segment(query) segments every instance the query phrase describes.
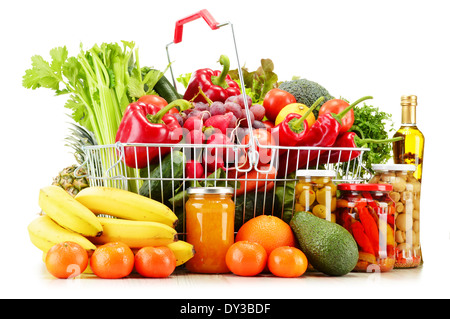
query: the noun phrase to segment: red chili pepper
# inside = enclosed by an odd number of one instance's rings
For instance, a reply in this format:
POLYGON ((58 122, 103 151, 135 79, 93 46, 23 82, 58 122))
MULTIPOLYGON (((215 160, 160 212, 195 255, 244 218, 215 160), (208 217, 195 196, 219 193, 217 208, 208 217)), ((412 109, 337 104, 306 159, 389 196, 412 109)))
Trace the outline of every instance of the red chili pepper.
POLYGON ((373 249, 376 254, 377 255, 378 255, 379 247, 379 233, 377 224, 368 211, 367 207, 360 207, 359 206, 358 211, 359 218, 366 234, 369 239, 373 249))
POLYGON ((346 213, 340 214, 340 219, 339 224, 340 224, 346 229, 350 232, 351 232, 351 226, 355 221, 355 219, 351 216, 349 212, 344 212, 346 213))
MULTIPOLYGON (((367 143, 386 143, 398 141, 404 138, 400 137, 389 139, 380 140, 370 139, 362 139, 354 132, 345 132, 340 134, 334 143, 333 147, 358 148, 364 147, 367 143)), ((359 156, 361 152, 357 150, 332 150, 330 151, 321 152, 319 162, 321 164, 326 164, 342 162, 346 162, 351 160, 359 156)))
POLYGON ((368 211, 373 219, 374 219, 377 225, 379 224, 379 216, 378 216, 376 211, 370 206, 366 208, 368 209, 368 211))
POLYGON ((387 222, 390 226, 394 228, 395 220, 395 209, 394 205, 391 205, 389 211, 389 213, 387 217, 387 222))
MULTIPOLYGON (((329 113, 319 116, 316 121, 311 127, 307 135, 297 146, 322 147, 329 147, 333 146, 338 136, 341 125, 341 118, 356 105, 365 100, 373 98, 368 96, 360 99, 351 104, 344 110, 338 114, 329 113)), ((313 163, 319 155, 319 150, 308 151, 308 156, 303 154, 307 152, 302 152, 303 156, 298 156, 298 151, 291 152, 292 156, 288 159, 280 158, 280 167, 279 172, 285 172, 288 174, 293 171, 304 167, 309 163, 313 163), (288 171, 282 166, 287 165, 287 170, 288 171)))
POLYGON ((185 100, 192 100, 196 102, 203 102, 207 103, 207 101, 202 94, 199 94, 199 88, 203 91, 206 96, 213 101, 219 101, 224 102, 230 96, 239 95, 241 92, 238 84, 231 79, 230 75, 227 74, 230 66, 230 62, 227 56, 221 55, 219 62, 223 67, 223 71, 208 69, 210 68, 199 69, 192 74, 188 86, 184 95, 185 100))
MULTIPOLYGON (((175 106, 179 106, 181 111, 190 108, 191 104, 187 101, 181 99, 176 100, 162 108, 151 104, 147 104, 140 102, 135 102, 128 105, 118 129, 116 136, 116 142, 127 143, 159 143, 157 144, 177 143, 182 139, 181 128, 176 117, 167 113, 175 106)), ((162 157, 170 151, 170 148, 149 147, 137 146, 124 146, 124 158, 126 165, 135 168, 146 168, 154 158, 159 157, 159 151, 162 157)))
MULTIPOLYGON (((273 128, 271 132, 276 141, 278 139, 278 145, 283 146, 296 146, 301 143, 303 139, 307 136, 310 128, 307 120, 306 120, 310 113, 319 106, 321 102, 324 98, 322 97, 315 102, 308 110, 304 115, 296 113, 291 113, 287 115, 283 121, 273 128)), ((279 156, 287 152, 287 149, 279 149, 279 156)))
POLYGON ((373 255, 375 255, 375 253, 368 237, 364 231, 364 228, 360 221, 355 221, 351 226, 352 233, 354 238, 363 251, 369 253, 373 255))
POLYGON ((362 196, 366 199, 367 204, 371 207, 376 210, 379 208, 379 205, 376 204, 370 192, 362 192, 362 196))

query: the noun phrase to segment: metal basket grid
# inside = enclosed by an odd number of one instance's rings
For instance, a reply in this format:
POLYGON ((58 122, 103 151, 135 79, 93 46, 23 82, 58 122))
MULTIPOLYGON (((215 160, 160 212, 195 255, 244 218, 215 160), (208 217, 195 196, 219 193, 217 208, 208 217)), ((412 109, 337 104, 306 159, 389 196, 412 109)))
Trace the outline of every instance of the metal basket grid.
POLYGON ((245 166, 238 158, 239 154, 251 153, 253 146, 235 144, 231 145, 185 144, 130 144, 118 143, 111 145, 84 146, 86 161, 82 166, 86 169, 90 186, 112 187, 129 190, 165 203, 177 214, 181 222, 177 230, 181 234, 185 234, 185 204, 188 199, 186 192, 190 186, 216 186, 233 187, 235 191, 233 197, 235 203, 237 220, 235 227, 237 229, 247 220, 260 214, 271 214, 288 221, 292 214, 295 203, 295 184, 297 180, 295 173, 296 169, 313 169, 334 170, 337 175, 333 182, 364 182, 368 177, 363 175, 362 157, 367 148, 288 147, 260 145, 257 140, 255 144, 261 152, 270 153, 270 161, 263 166, 258 165, 258 152, 254 152, 257 158, 245 162, 245 166), (148 153, 149 148, 158 148, 156 162, 161 163, 164 159, 170 163, 169 167, 151 163, 145 168, 138 169, 125 165, 125 148, 131 148, 136 152, 143 149, 148 153), (314 151, 314 158, 302 167, 295 167, 291 172, 279 170, 279 150, 285 150, 288 159, 298 161, 302 156, 309 158, 314 151), (184 168, 186 163, 194 157, 205 165, 205 176, 201 178, 188 177, 184 168), (329 158, 330 152, 345 152, 351 155, 353 151, 358 155, 349 162, 322 163, 319 158, 329 158), (231 166, 219 167, 219 153, 229 154, 226 150, 230 150, 235 155, 234 159, 224 158, 231 166), (214 163, 209 165, 204 154, 215 154, 208 159, 214 163), (275 168, 277 172, 276 176, 269 174, 269 169, 275 168), (175 156, 175 152, 183 155, 181 161, 175 156), (257 183, 257 187, 247 187, 252 182, 257 183), (182 169, 174 169, 181 166, 182 169))

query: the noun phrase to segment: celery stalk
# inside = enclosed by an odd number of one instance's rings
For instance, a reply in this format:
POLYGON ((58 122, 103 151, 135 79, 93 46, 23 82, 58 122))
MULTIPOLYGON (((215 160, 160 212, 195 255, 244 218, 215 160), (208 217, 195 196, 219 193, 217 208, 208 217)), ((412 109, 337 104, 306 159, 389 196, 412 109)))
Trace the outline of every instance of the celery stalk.
MULTIPOLYGON (((140 96, 153 92, 153 87, 159 79, 159 72, 146 73, 144 78, 141 68, 137 49, 134 42, 122 41, 122 47, 117 43, 103 43, 99 45, 94 45, 91 49, 84 51, 80 43, 80 53, 75 57, 68 57, 67 47, 58 47, 50 50, 51 60, 50 64, 38 55, 32 56, 32 67, 25 72, 22 83, 24 87, 34 89, 42 87, 54 90, 57 95, 67 94, 71 95, 64 106, 72 110, 72 119, 86 129, 92 131, 99 145, 115 145, 115 137, 126 108, 130 103, 136 101, 140 96)), ((137 170, 123 167, 117 167, 117 174, 126 170, 130 179, 129 188, 135 192, 139 183, 137 170)), ((101 156, 104 171, 111 166, 114 156, 101 156)))

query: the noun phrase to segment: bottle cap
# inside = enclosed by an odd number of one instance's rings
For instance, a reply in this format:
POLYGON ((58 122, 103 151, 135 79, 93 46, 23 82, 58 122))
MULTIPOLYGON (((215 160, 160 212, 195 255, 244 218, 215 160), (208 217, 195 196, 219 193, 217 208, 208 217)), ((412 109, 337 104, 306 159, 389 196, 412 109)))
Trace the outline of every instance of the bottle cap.
POLYGON ((402 96, 401 97, 401 105, 404 106, 417 106, 417 96, 413 95, 404 95, 402 96))
POLYGON ((187 193, 188 195, 195 194, 233 194, 234 190, 233 188, 229 187, 191 187, 187 189, 187 193))
POLYGON ((296 171, 296 176, 299 177, 336 177, 336 172, 332 170, 312 170, 302 169, 296 171))
POLYGON ((413 164, 374 164, 373 163, 372 168, 374 171, 414 171, 416 170, 416 166, 413 164))
POLYGON ((392 185, 388 184, 339 184, 338 187, 339 190, 358 191, 392 191, 393 187, 392 185))
POLYGON ((402 97, 401 95, 402 116, 402 124, 415 124, 416 122, 416 112, 417 100, 417 96, 413 95, 403 95, 402 97))

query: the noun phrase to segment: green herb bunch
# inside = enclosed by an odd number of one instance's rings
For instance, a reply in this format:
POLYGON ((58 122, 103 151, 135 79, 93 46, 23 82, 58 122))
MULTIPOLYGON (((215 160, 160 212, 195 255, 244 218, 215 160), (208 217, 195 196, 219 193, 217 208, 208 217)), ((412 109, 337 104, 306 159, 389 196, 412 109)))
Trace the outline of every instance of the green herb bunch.
MULTIPOLYGON (((350 130, 350 131, 354 132, 362 139, 373 139, 378 140, 389 139, 390 132, 394 131, 394 125, 391 114, 381 111, 378 107, 364 103, 364 105, 354 107, 354 123, 350 130)), ((392 157, 392 143, 368 143, 365 145, 356 145, 359 147, 366 147, 371 149, 363 153, 362 160, 362 166, 361 176, 367 176, 373 174, 372 165, 375 164, 383 164, 388 162, 392 157)), ((340 170, 345 172, 348 166, 353 167, 353 160, 349 163, 340 163, 340 170)))

